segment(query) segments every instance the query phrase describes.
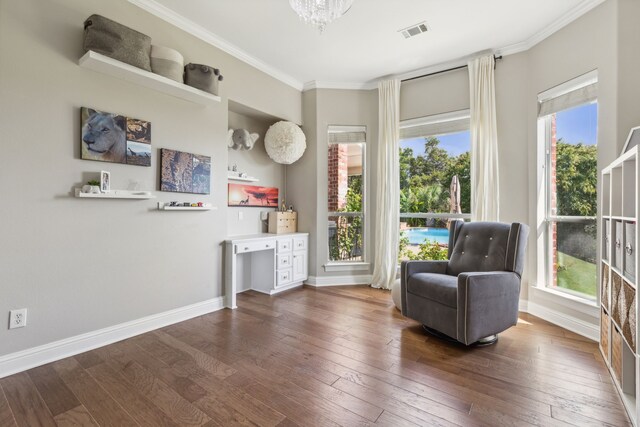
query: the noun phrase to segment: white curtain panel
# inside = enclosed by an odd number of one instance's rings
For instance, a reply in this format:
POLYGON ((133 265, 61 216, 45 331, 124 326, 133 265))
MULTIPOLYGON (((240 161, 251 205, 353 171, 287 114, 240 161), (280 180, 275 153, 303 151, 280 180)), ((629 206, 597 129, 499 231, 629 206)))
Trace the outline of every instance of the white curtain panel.
POLYGON ((399 177, 399 104, 400 82, 397 78, 378 83, 379 99, 379 136, 376 184, 377 192, 376 196, 377 206, 375 225, 374 271, 371 286, 375 288, 391 289, 396 276, 399 236, 399 194, 400 190, 399 177))
POLYGON ((471 205, 472 221, 499 221, 499 191, 498 148, 495 97, 494 66, 494 59, 493 54, 471 60, 468 64, 470 84, 470 124, 472 153, 471 160, 471 182, 473 186, 471 205))

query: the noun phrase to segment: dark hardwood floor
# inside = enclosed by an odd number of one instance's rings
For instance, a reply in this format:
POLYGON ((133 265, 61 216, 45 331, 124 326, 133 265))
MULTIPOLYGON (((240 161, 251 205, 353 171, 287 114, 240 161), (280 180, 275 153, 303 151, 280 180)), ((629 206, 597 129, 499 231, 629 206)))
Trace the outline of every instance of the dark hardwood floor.
POLYGON ((425 336, 418 324, 402 317, 394 308, 388 292, 364 287, 300 288, 272 298, 252 291, 238 296, 239 309, 219 311, 15 375, 0 380, 0 426, 140 425, 145 426, 222 426, 245 425, 284 426, 455 426, 502 426, 533 425, 622 426, 630 424, 595 343, 532 316, 521 313, 519 325, 500 335, 498 343, 492 347, 468 349, 425 336))

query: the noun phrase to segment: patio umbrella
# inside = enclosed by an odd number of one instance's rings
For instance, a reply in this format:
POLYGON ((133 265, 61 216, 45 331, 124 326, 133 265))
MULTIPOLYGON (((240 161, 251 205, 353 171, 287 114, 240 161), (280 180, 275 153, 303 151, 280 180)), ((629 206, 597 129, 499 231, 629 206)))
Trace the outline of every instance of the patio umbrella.
POLYGON ((450 186, 450 212, 456 214, 461 214, 460 195, 461 190, 460 185, 459 179, 457 175, 453 175, 450 186))

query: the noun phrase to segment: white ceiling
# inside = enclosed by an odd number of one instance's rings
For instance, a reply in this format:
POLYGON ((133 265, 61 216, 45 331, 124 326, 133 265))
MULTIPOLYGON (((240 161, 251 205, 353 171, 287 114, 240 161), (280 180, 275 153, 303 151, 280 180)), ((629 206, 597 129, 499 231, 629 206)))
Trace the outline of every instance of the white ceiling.
POLYGON ((411 72, 458 61, 475 53, 487 50, 510 52, 526 49, 604 0, 356 0, 347 14, 327 27, 323 35, 312 27, 303 23, 291 9, 287 0, 129 0, 134 3, 177 25, 194 33, 294 86, 313 81, 320 82, 318 86, 346 87, 365 84, 386 75, 404 75, 411 72), (431 31, 405 40, 397 31, 425 20, 431 31))

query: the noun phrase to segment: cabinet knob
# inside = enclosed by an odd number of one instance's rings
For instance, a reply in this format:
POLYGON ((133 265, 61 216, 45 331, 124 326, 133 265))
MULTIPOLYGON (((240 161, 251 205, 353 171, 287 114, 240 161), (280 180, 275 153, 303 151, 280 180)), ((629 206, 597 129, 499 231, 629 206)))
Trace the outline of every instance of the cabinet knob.
POLYGON ((620 240, 616 240, 616 243, 615 241, 616 248, 620 248, 621 247, 621 243, 620 240))
POLYGON ((627 243, 626 247, 625 245, 626 254, 628 255, 632 255, 633 251, 633 247, 632 247, 631 243, 627 243))
POLYGON ((249 250, 249 247, 245 247, 244 250, 249 250))

